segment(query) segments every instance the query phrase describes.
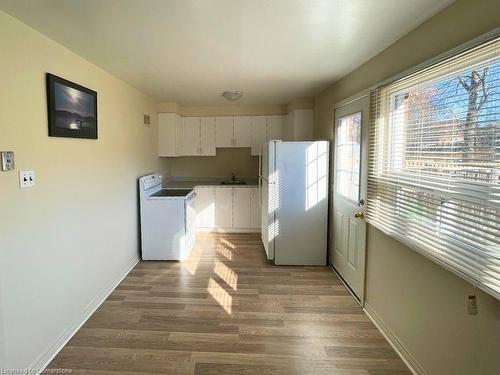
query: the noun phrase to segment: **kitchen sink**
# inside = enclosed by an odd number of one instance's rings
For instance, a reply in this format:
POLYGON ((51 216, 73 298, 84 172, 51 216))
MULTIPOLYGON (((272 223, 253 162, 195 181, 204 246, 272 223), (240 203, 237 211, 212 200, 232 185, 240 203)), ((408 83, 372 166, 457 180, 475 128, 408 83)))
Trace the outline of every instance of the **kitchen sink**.
POLYGON ((246 183, 245 181, 237 180, 226 180, 221 182, 221 185, 246 185, 246 183))

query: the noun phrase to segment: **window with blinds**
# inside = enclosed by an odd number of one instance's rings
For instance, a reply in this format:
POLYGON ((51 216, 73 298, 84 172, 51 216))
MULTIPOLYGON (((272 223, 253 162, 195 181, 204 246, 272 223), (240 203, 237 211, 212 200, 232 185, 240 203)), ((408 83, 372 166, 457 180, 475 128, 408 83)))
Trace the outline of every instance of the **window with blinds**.
POLYGON ((432 259, 500 299, 500 59, 499 54, 500 40, 499 36, 403 78, 373 90, 371 96, 370 161, 368 179, 367 221, 371 224, 432 259))

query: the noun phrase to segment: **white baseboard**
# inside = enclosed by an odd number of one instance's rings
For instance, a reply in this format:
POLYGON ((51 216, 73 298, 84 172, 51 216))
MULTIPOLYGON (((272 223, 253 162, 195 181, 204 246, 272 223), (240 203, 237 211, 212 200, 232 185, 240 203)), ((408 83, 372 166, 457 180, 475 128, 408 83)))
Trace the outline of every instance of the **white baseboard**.
POLYGON ((259 227, 259 229, 251 228, 247 228, 243 229, 239 228, 198 228, 197 227, 196 232, 203 233, 260 233, 261 231, 259 227))
POLYGON ((31 370, 36 370, 36 375, 40 374, 72 337, 81 327, 97 309, 139 261, 139 258, 133 258, 127 265, 117 278, 110 282, 103 291, 94 298, 85 308, 82 312, 79 318, 74 321, 59 337, 49 348, 46 352, 42 354, 36 359, 32 363, 29 368, 31 370))
POLYGON ((373 308, 369 303, 365 301, 364 306, 364 310, 367 315, 379 330, 389 343, 396 352, 414 375, 429 375, 428 373, 413 356, 405 347, 403 343, 399 339, 393 331, 386 325, 373 308))

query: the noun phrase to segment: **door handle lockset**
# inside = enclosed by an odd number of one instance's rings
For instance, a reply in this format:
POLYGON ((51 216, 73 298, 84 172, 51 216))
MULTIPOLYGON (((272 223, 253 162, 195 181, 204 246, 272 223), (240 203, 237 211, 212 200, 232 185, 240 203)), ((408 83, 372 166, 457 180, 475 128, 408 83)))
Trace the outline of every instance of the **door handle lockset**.
POLYGON ((360 219, 364 219, 364 213, 360 211, 361 212, 356 212, 354 215, 354 217, 360 219))

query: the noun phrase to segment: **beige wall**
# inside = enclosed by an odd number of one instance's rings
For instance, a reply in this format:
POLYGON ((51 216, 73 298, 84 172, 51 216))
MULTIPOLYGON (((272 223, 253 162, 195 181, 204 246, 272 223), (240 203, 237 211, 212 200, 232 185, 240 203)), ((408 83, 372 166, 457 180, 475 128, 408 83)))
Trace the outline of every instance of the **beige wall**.
POLYGON ((0 70, 2 74, 0 89, 0 150, 14 150, 17 170, 0 173, 0 321, 1 338, 0 367, 21 368, 42 365, 68 332, 83 318, 82 313, 94 305, 107 287, 111 287, 138 257, 138 235, 137 176, 162 168, 157 153, 157 126, 143 127, 143 113, 155 114, 156 104, 138 91, 4 13, 0 11, 0 70), (87 140, 47 137, 45 72, 50 72, 98 91, 98 110, 99 140, 87 140), (18 172, 25 169, 36 171, 36 187, 20 190, 18 186, 18 172))
MULTIPOLYGON (((169 176, 196 177, 226 177, 233 173, 242 177, 254 177, 258 176, 258 157, 251 155, 250 148, 243 148, 239 149, 235 148, 218 148, 215 157, 188 157, 162 158, 166 166, 166 171, 169 176)), ((202 106, 194 107, 180 106, 175 103, 165 102, 157 104, 158 112, 174 112, 184 116, 203 116, 260 115, 287 114, 287 106, 275 105, 233 106, 202 106)), ((303 105, 308 104, 304 99, 299 102, 303 105)), ((312 101, 308 103, 311 105, 312 101)))
POLYGON ((315 101, 315 134, 318 139, 328 139, 331 134, 331 127, 333 115, 333 104, 358 92, 446 51, 493 29, 500 25, 500 6, 498 0, 459 0, 396 42, 388 48, 316 96, 315 101))
POLYGON ((239 177, 258 177, 258 156, 251 156, 250 148, 217 148, 216 152, 216 156, 210 157, 188 157, 168 158, 168 166, 167 173, 169 176, 182 177, 230 177, 232 172, 239 177))
MULTIPOLYGON (((498 374, 500 367, 500 302, 486 294, 473 288, 470 284, 372 227, 368 224, 366 279, 366 300, 385 324, 390 328, 410 353, 429 374, 443 375, 498 374), (473 317, 466 314, 466 295, 472 292, 477 293, 479 314, 473 317)), ((368 87, 493 29, 500 26, 500 2, 493 0, 459 0, 398 41, 381 53, 315 97, 315 135, 317 139, 332 139, 333 104, 368 87)))
POLYGON ((287 108, 287 113, 297 109, 313 109, 314 107, 314 98, 301 98, 299 99, 295 99, 288 103, 287 108))

